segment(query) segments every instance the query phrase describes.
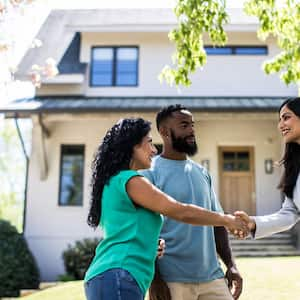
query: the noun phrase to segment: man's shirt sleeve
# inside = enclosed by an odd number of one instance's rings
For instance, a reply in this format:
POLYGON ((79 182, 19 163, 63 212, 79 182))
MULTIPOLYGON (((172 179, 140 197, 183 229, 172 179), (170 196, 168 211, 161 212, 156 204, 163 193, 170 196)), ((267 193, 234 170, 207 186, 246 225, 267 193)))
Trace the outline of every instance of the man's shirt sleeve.
POLYGON ((145 170, 140 170, 137 172, 146 178, 153 184, 155 184, 154 181, 153 170, 149 169, 143 169, 145 170))

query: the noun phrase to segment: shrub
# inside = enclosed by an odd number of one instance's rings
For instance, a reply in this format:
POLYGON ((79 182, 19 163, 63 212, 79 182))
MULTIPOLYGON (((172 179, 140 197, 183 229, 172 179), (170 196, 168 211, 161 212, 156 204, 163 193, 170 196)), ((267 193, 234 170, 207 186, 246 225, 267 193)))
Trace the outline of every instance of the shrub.
POLYGON ((35 289, 39 287, 40 280, 39 277, 39 272, 35 261, 32 255, 22 234, 18 233, 15 227, 11 225, 8 221, 0 220, 0 297, 15 297, 19 296, 19 291, 22 289, 35 289))
POLYGON ((58 275, 57 280, 63 282, 74 281, 75 279, 72 275, 66 274, 61 274, 63 275, 58 275))
POLYGON ((96 238, 92 239, 86 239, 80 241, 76 241, 74 246, 68 245, 68 249, 63 252, 63 257, 65 269, 67 274, 70 278, 74 278, 77 280, 82 280, 84 277, 86 271, 93 258, 95 253, 95 249, 97 246, 100 240, 96 238))

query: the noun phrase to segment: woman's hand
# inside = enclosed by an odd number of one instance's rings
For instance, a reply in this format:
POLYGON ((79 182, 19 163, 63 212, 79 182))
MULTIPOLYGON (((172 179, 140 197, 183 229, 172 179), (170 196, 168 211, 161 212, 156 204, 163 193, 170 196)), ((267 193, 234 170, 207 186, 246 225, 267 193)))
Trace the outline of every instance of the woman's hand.
POLYGON ((249 231, 248 224, 244 219, 239 216, 227 214, 227 215, 223 216, 226 218, 227 224, 226 226, 230 233, 234 235, 238 238, 242 239, 248 236, 249 235, 249 231))
POLYGON ((158 241, 157 257, 157 258, 161 258, 164 254, 166 246, 165 244, 165 240, 160 238, 158 241))
POLYGON ((249 231, 254 232, 255 232, 256 228, 256 224, 255 220, 246 213, 247 212, 241 211, 237 211, 233 214, 237 217, 241 218, 247 225, 249 231))

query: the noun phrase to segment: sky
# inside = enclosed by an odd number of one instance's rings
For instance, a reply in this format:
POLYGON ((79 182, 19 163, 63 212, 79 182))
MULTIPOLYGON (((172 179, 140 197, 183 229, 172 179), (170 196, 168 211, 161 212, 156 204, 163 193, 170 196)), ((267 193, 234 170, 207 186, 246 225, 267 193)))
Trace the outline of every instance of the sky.
MULTIPOLYGON (((109 8, 173 8, 177 0, 88 0, 36 0, 32 7, 26 7, 21 11, 11 11, 4 19, 0 17, 0 45, 3 40, 10 40, 10 50, 6 53, 0 53, 0 105, 17 98, 28 97, 34 96, 34 87, 29 83, 10 82, 9 68, 16 68, 26 51, 30 46, 40 27, 52 9, 76 9, 109 8)), ((226 2, 228 7, 242 7, 244 0, 227 0, 226 2)))
MULTIPOLYGON (((173 7, 177 0, 117 0, 87 0, 83 1, 79 0, 72 1, 70 6, 70 1, 66 0, 51 0, 51 6, 57 8, 65 9, 66 8, 70 8, 74 9, 81 8, 136 8, 153 8, 157 7, 160 8, 169 7, 173 7)), ((244 0, 227 0, 226 2, 228 7, 242 7, 244 0)))

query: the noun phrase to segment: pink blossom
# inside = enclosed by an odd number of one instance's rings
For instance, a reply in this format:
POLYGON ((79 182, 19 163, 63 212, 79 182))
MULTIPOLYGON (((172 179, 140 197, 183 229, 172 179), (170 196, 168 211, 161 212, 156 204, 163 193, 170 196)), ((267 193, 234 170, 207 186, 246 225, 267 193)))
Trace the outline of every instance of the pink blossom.
POLYGON ((40 88, 41 84, 41 75, 38 73, 34 72, 30 74, 31 80, 31 81, 35 87, 40 88))
POLYGON ((56 64, 55 60, 51 58, 49 58, 46 60, 46 64, 44 69, 44 73, 47 78, 50 78, 56 76, 59 72, 57 67, 56 64))
POLYGON ((6 5, 4 1, 5 0, 0 0, 0 16, 2 13, 3 15, 6 9, 6 5))

